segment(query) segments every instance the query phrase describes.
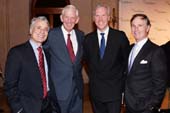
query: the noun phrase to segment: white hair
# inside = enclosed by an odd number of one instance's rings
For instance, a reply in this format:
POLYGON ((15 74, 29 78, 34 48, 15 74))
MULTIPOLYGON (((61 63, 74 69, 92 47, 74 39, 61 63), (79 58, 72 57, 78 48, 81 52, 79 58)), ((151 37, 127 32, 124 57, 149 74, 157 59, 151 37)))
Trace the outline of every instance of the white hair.
POLYGON ((64 15, 66 10, 74 10, 76 12, 76 16, 79 16, 79 12, 77 8, 73 5, 68 5, 64 7, 62 11, 62 14, 60 15, 64 15))

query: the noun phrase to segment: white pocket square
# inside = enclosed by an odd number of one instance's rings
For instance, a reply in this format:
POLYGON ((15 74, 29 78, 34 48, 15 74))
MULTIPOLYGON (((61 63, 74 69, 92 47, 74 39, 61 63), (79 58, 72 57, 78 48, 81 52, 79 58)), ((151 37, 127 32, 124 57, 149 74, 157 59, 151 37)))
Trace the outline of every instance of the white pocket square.
POLYGON ((147 64, 149 62, 146 60, 142 60, 141 59, 140 64, 147 64))

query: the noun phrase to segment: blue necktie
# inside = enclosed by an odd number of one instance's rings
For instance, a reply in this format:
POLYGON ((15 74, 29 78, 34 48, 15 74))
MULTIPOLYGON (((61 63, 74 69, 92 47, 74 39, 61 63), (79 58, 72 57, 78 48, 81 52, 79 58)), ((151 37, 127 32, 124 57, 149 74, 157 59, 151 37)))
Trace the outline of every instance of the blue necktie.
POLYGON ((100 58, 102 59, 104 55, 105 49, 105 41, 104 34, 106 33, 100 33, 100 34, 102 38, 101 37, 100 50, 100 58))

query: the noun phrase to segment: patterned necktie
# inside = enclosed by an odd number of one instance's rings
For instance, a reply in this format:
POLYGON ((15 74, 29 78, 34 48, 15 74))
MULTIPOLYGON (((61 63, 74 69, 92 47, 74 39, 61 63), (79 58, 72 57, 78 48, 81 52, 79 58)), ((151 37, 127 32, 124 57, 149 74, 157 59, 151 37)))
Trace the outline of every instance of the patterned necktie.
POLYGON ((100 58, 102 59, 104 55, 105 49, 105 38, 104 37, 105 33, 100 33, 100 34, 102 38, 101 37, 101 41, 100 45, 101 43, 100 48, 100 58))
POLYGON ((73 49, 72 43, 70 39, 70 34, 68 34, 67 41, 67 47, 69 54, 70 57, 72 62, 74 62, 75 58, 75 55, 73 49))
POLYGON ((47 95, 47 86, 46 75, 44 65, 44 58, 42 50, 42 48, 40 47, 37 48, 39 55, 38 53, 39 57, 39 68, 40 72, 43 85, 43 97, 44 99, 47 95))

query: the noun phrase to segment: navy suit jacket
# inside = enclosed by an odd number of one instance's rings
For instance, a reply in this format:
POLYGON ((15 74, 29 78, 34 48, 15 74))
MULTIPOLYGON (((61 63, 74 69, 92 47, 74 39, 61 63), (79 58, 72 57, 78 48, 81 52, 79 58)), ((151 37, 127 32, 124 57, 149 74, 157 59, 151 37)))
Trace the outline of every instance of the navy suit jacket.
MULTIPOLYGON (((9 102, 13 113, 17 113, 22 107, 24 111, 24 113, 40 113, 42 103, 43 95, 43 90, 41 77, 36 58, 33 50, 31 45, 28 40, 26 43, 22 44, 12 48, 9 52, 7 58, 5 70, 5 90, 8 97, 9 102)), ((50 77, 49 76, 49 81, 50 91, 54 90, 55 89, 50 86, 52 85, 50 77)), ((48 63, 49 56, 50 55, 46 53, 48 52, 45 52, 46 58, 48 63)), ((49 93, 50 96, 53 93, 49 93)), ((54 93, 53 96, 55 95, 54 93)))
POLYGON ((138 54, 135 59, 132 66, 130 71, 127 75, 125 86, 125 98, 127 107, 128 107, 134 110, 135 111, 134 113, 138 111, 138 112, 147 113, 148 111, 151 107, 156 107, 157 109, 160 105, 165 91, 167 71, 165 54, 161 48, 153 43, 149 40, 143 45, 143 46, 138 54))
POLYGON ((81 62, 83 50, 82 49, 82 42, 84 38, 84 36, 83 32, 76 30, 75 31, 77 39, 78 47, 78 49, 74 63, 72 63, 72 62, 69 55, 64 38, 64 36, 60 25, 60 27, 55 28, 50 31, 48 37, 47 43, 44 45, 49 48, 51 56, 51 65, 50 74, 52 75, 52 79, 54 82, 54 84, 56 91, 57 98, 60 100, 64 100, 67 99, 71 92, 71 90, 73 87, 73 81, 78 91, 78 93, 81 98, 82 98, 83 83, 82 74, 82 66, 81 62))
POLYGON ((87 65, 87 67, 90 83, 90 92, 93 99, 99 100, 105 102, 116 100, 120 100, 123 86, 124 78, 124 71, 126 67, 126 61, 128 57, 128 53, 127 49, 129 48, 129 42, 124 32, 109 28, 107 43, 104 55, 102 60, 100 59, 99 50, 99 45, 98 40, 97 31, 88 34, 85 39, 84 44, 84 58, 87 65))

